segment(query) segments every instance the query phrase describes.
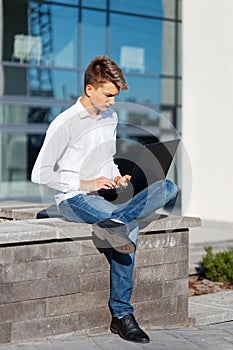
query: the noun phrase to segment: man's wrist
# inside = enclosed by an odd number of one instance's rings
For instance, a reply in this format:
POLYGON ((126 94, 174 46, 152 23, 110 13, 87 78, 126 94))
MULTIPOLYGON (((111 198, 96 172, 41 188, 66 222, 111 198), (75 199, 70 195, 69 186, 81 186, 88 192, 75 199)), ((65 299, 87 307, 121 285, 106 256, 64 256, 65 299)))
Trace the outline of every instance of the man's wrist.
POLYGON ((114 179, 114 181, 117 185, 117 183, 121 177, 119 176, 116 176, 114 179))

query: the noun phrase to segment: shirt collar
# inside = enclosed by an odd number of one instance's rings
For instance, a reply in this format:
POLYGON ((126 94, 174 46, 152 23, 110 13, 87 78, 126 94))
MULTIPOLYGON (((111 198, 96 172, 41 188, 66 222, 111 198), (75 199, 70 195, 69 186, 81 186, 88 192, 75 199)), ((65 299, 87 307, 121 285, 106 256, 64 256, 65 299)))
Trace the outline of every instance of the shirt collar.
POLYGON ((80 96, 76 102, 76 105, 78 109, 80 119, 88 118, 88 117, 92 119, 98 119, 102 118, 103 115, 101 111, 99 113, 96 117, 91 116, 85 108, 80 101, 81 97, 80 96))

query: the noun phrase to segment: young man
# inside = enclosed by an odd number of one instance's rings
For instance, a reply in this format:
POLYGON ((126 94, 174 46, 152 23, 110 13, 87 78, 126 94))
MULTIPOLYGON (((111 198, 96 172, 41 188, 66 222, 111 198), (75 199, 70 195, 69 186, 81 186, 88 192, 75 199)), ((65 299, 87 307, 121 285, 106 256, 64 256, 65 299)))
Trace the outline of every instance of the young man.
POLYGON ((158 181, 139 193, 126 203, 119 205, 109 202, 100 196, 91 194, 90 192, 127 185, 131 175, 122 176, 113 160, 115 150, 117 115, 110 107, 114 105, 116 97, 121 90, 128 89, 122 70, 108 56, 98 56, 91 61, 85 72, 84 92, 74 105, 59 115, 50 125, 47 131, 45 140, 32 172, 32 181, 47 186, 56 190, 55 198, 57 203, 59 212, 69 221, 84 222, 93 224, 93 231, 97 237, 108 242, 111 247, 110 270, 111 287, 109 305, 112 316, 111 331, 119 335, 126 340, 142 343, 149 343, 149 337, 139 326, 134 317, 134 309, 130 302, 133 286, 133 276, 135 249, 139 233, 137 218, 147 216, 157 209, 163 207, 166 203, 175 198, 177 191, 176 185, 167 180, 158 181))

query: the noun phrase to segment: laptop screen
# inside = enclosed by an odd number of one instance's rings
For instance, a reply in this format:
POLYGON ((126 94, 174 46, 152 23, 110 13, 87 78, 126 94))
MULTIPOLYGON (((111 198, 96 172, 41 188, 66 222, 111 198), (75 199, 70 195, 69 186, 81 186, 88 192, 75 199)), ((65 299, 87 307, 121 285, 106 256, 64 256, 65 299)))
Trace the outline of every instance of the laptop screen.
POLYGON ((144 145, 141 151, 138 159, 133 169, 132 173, 131 182, 134 187, 141 187, 145 188, 152 183, 162 179, 166 178, 169 169, 175 154, 180 141, 179 139, 172 140, 163 142, 148 144, 144 145))

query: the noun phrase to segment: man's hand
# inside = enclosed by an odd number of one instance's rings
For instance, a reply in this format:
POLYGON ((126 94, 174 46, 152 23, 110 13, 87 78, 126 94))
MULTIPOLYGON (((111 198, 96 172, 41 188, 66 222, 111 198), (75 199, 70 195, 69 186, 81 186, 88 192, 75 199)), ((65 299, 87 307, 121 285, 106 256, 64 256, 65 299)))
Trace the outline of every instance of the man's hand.
POLYGON ((116 187, 116 182, 110 179, 103 176, 93 180, 80 180, 80 185, 79 190, 92 191, 97 191, 102 188, 107 189, 116 187))
POLYGON ((130 182, 131 176, 129 175, 125 175, 121 177, 119 177, 119 176, 114 179, 114 180, 116 184, 116 185, 120 186, 124 186, 123 187, 128 185, 129 180, 130 182))

